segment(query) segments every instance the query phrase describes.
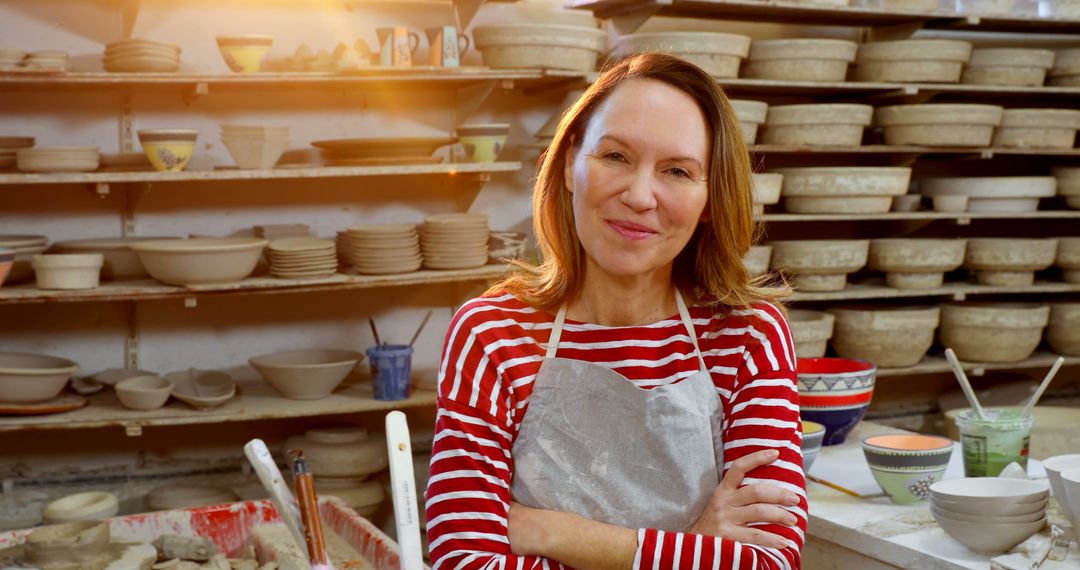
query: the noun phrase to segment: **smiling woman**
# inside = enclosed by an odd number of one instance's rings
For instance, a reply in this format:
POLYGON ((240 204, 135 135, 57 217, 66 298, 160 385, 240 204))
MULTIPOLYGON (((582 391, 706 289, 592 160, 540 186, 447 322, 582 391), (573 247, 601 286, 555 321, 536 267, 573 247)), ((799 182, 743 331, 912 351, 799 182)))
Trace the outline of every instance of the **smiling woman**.
POLYGON ((742 261, 754 238, 748 156, 732 107, 708 74, 688 62, 660 53, 627 58, 609 70, 566 112, 542 164, 534 192, 534 224, 543 262, 536 266, 521 263, 514 274, 459 310, 448 331, 440 370, 437 426, 427 498, 428 535, 435 569, 524 568, 551 564, 587 568, 799 568, 806 523, 805 484, 801 456, 794 344, 778 298, 788 291, 749 277, 742 261))

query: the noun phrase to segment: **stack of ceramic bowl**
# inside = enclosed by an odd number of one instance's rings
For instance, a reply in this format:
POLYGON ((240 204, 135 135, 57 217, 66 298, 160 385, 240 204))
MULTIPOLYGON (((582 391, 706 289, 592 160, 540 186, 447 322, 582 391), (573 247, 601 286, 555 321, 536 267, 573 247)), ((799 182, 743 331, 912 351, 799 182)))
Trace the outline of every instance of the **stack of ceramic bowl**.
POLYGON ((32 261, 33 257, 45 251, 48 247, 48 240, 46 236, 30 235, 0 235, 0 248, 9 248, 14 250, 14 260, 6 279, 10 283, 19 283, 30 279, 33 274, 32 261))
POLYGON ((803 459, 803 471, 808 473, 822 446, 826 431, 825 426, 819 423, 810 421, 801 421, 802 431, 802 437, 801 448, 803 459))
POLYGON ((357 272, 364 274, 384 274, 407 273, 420 269, 422 262, 419 235, 415 225, 403 223, 397 224, 381 224, 351 227, 346 231, 346 239, 351 255, 351 260, 357 272))
POLYGON ((179 68, 180 48, 173 44, 137 39, 129 39, 108 44, 104 52, 103 63, 107 72, 174 72, 179 68))
POLYGON ((799 394, 800 415, 803 420, 816 422, 826 426, 824 445, 840 444, 863 417, 869 407, 874 390, 877 368, 874 364, 865 361, 836 358, 799 358, 797 365, 797 379, 799 394))
POLYGON ((1041 530, 1046 525, 1046 512, 1049 499, 1049 489, 1046 481, 993 477, 949 479, 929 486, 931 513, 947 534, 974 552, 989 554, 1006 552, 1041 530))
POLYGON ((224 145, 234 160, 238 168, 248 170, 267 170, 273 168, 281 156, 288 147, 290 139, 289 127, 277 127, 226 125, 222 124, 221 129, 221 139, 224 145))
POLYGON ((301 278, 326 276, 336 273, 337 265, 337 259, 335 242, 331 240, 305 237, 275 239, 269 244, 270 266, 270 272, 274 277, 285 278, 301 278))
POLYGON ((16 151, 17 167, 20 171, 30 172, 80 172, 96 170, 99 166, 99 153, 97 147, 55 147, 53 148, 24 148, 16 151))
POLYGON ((14 48, 0 47, 0 69, 15 67, 20 66, 26 56, 26 52, 22 50, 14 48))
POLYGON ((420 238, 424 266, 431 269, 462 269, 482 266, 487 263, 489 234, 488 217, 482 214, 451 213, 429 216, 421 227, 420 238))
POLYGON ((66 385, 71 376, 79 371, 79 365, 73 361, 63 358, 45 355, 16 352, 0 352, 0 402, 19 404, 24 404, 48 401, 58 396, 66 385))
POLYGON ((33 147, 36 140, 32 137, 10 136, 4 136, 0 138, 0 170, 13 169, 16 165, 16 155, 18 150, 33 147))
POLYGON ((372 516, 385 496, 381 484, 370 476, 386 469, 389 463, 385 439, 382 434, 370 434, 363 428, 344 427, 329 429, 309 429, 301 436, 287 438, 284 449, 287 454, 289 449, 301 449, 310 466, 316 489, 320 495, 336 495, 364 516, 372 516))
POLYGON ((51 51, 44 51, 32 52, 23 60, 22 65, 26 68, 47 70, 54 71, 68 71, 69 56, 66 52, 49 50, 51 51))

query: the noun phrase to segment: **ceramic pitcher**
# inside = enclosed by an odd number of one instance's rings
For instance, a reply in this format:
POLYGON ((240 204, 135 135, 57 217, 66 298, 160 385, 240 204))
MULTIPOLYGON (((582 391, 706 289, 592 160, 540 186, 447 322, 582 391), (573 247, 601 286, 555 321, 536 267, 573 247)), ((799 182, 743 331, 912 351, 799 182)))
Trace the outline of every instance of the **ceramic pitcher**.
POLYGON ((412 55, 420 45, 420 38, 418 34, 405 27, 394 27, 390 28, 376 28, 380 46, 380 66, 412 66, 412 55))
POLYGON ((453 26, 443 26, 434 28, 429 28, 425 30, 430 45, 429 65, 447 67, 460 67, 460 57, 470 48, 469 38, 463 34, 459 34, 457 29, 453 26))

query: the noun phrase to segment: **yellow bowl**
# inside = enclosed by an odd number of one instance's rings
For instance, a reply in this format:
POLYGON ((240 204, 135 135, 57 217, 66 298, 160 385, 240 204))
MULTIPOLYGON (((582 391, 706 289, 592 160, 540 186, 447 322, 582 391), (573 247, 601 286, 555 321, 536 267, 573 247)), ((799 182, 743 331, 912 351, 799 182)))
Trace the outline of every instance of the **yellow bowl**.
POLYGON ((217 43, 220 51, 226 63, 232 71, 240 73, 256 73, 260 71, 262 60, 272 47, 273 36, 257 35, 239 35, 237 36, 217 36, 217 43))
POLYGON ((184 169, 193 155, 198 131, 174 129, 161 129, 159 130, 139 130, 138 135, 144 151, 157 171, 170 172, 178 172, 184 169))

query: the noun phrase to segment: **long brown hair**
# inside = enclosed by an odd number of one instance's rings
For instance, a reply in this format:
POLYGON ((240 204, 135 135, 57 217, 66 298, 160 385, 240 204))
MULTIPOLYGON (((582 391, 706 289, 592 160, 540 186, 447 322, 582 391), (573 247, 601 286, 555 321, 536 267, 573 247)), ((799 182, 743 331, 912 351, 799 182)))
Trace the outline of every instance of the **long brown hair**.
POLYGON ((697 66, 669 54, 647 53, 622 60, 603 73, 563 115, 551 144, 541 158, 533 195, 533 223, 538 247, 543 259, 538 265, 517 261, 514 273, 494 285, 488 292, 510 293, 534 308, 551 311, 577 298, 583 287, 585 268, 585 253, 575 230, 571 193, 567 189, 564 167, 568 154, 575 151, 595 110, 621 83, 636 79, 651 79, 661 81, 688 94, 703 111, 711 138, 707 205, 708 220, 699 225, 690 241, 674 260, 673 277, 675 284, 696 303, 739 309, 761 301, 776 301, 790 292, 786 286, 770 286, 768 275, 751 279, 742 261, 755 239, 758 229, 753 218, 750 161, 739 124, 727 98, 713 79, 697 66))

